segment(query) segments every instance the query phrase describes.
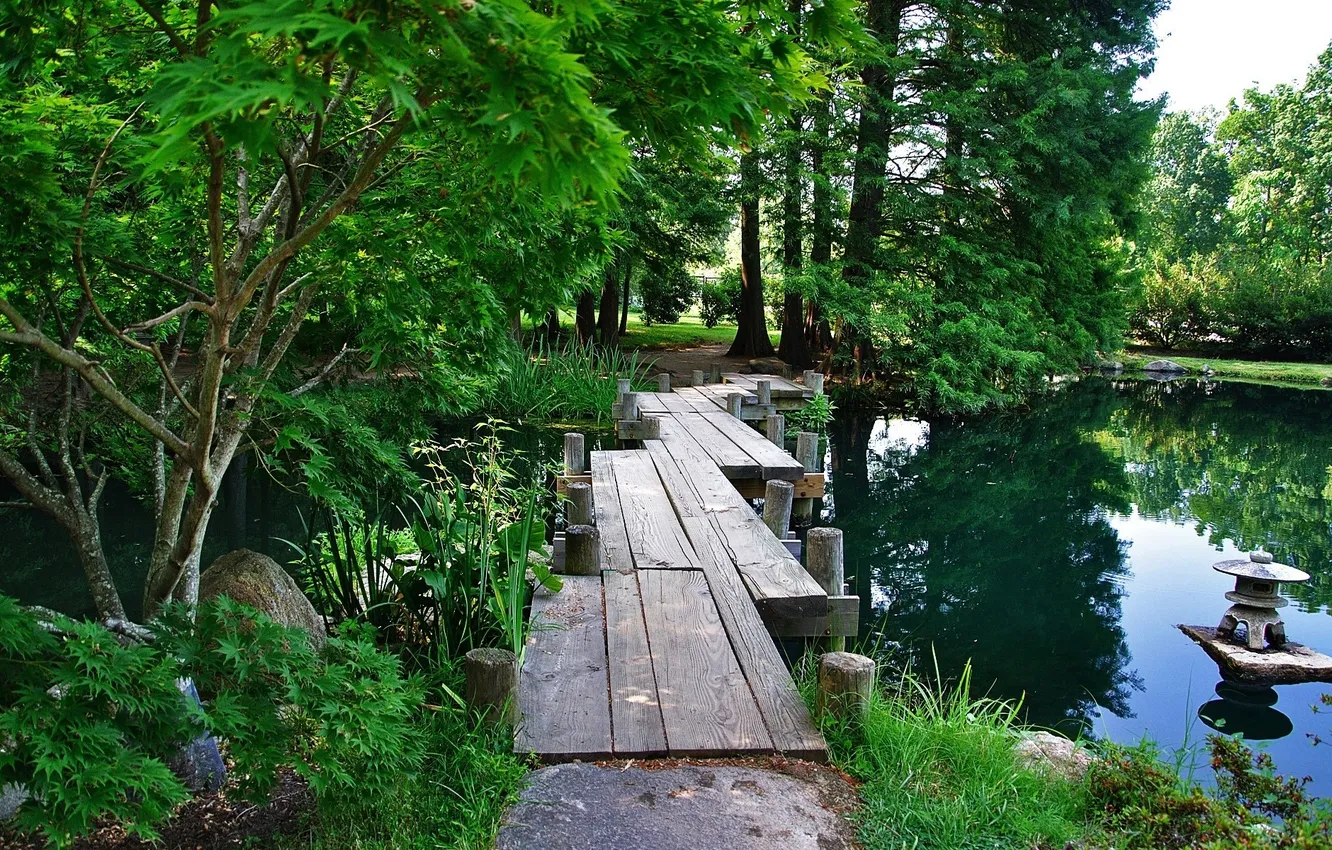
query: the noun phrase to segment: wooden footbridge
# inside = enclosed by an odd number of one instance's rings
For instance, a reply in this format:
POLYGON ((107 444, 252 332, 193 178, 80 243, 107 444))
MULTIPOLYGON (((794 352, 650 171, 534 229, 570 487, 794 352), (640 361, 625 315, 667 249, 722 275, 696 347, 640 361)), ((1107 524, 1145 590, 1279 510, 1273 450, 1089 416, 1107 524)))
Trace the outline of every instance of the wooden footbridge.
POLYGON ((823 496, 823 477, 809 440, 802 438, 803 464, 781 449, 785 428, 774 398, 801 405, 815 390, 771 376, 725 375, 726 383, 707 384, 697 372, 698 385, 671 391, 665 379, 656 393, 621 393, 616 412, 622 450, 593 452, 585 466, 579 434, 566 437, 566 472, 560 487, 570 493, 571 525, 564 540, 557 539, 556 563, 566 574, 559 594, 538 589, 532 605, 532 627, 520 673, 515 750, 550 761, 665 756, 717 756, 772 753, 826 761, 826 746, 808 713, 774 638, 854 635, 858 608, 855 597, 843 597, 840 551, 812 566, 822 585, 797 560, 799 545, 786 534, 791 504, 823 496), (748 500, 766 493, 765 516, 761 518, 748 500), (762 417, 768 436, 745 423, 762 417))

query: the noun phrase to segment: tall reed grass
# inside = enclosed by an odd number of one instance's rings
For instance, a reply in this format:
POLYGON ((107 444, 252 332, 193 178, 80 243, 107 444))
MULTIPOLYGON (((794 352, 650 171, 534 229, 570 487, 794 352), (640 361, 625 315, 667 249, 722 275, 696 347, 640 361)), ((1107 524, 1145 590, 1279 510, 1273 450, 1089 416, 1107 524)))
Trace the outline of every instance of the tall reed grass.
POLYGON ((482 405, 488 414, 511 419, 534 418, 553 420, 592 419, 599 421, 609 418, 612 404, 616 399, 616 380, 622 378, 632 379, 636 390, 652 389, 644 378, 651 363, 641 363, 636 353, 626 354, 618 349, 584 345, 571 341, 557 347, 539 343, 528 349, 513 349, 498 362, 495 379, 482 405))

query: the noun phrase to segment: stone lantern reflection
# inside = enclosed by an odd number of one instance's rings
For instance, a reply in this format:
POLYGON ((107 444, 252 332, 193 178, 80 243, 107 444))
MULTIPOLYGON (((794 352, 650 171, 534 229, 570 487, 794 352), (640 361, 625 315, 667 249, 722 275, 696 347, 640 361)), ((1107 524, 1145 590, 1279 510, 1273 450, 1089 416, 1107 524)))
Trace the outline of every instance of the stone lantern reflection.
POLYGON ((1247 629, 1246 644, 1249 650, 1261 651, 1268 647, 1279 648, 1286 643, 1284 624, 1278 612, 1290 602, 1279 593, 1280 583, 1297 583, 1309 581, 1309 574, 1288 565, 1273 563, 1273 555, 1260 550, 1250 554, 1249 558, 1222 561, 1213 565, 1213 570, 1236 577, 1235 589, 1226 593, 1226 598, 1233 603, 1223 616, 1216 630, 1218 637, 1233 640, 1238 624, 1243 623, 1247 629))

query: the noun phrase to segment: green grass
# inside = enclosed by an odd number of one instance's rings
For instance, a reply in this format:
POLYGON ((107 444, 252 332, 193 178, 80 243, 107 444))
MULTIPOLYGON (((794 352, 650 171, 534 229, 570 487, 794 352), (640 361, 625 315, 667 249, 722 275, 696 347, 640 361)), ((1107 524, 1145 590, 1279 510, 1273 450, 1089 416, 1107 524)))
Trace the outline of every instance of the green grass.
POLYGON ((1332 365, 1327 364, 1204 358, 1171 355, 1167 354, 1146 356, 1127 352, 1122 359, 1125 369, 1131 371, 1141 371, 1145 364, 1156 359, 1170 359, 1189 369, 1191 374, 1201 374, 1204 365, 1210 366, 1215 377, 1284 384, 1317 384, 1324 378, 1332 379, 1332 365))
POLYGON ((415 775, 403 777, 397 792, 380 801, 330 807, 315 813, 308 834, 283 838, 270 845, 277 850, 434 850, 487 850, 492 847, 505 809, 518 798, 528 767, 512 753, 511 735, 482 727, 473 716, 450 703, 436 708, 427 708, 422 724, 427 741, 426 761, 415 775))
POLYGON ((1032 772, 1022 767, 1014 753, 1016 708, 1008 703, 968 698, 969 670, 954 691, 942 695, 911 675, 891 690, 877 692, 866 719, 858 725, 824 721, 834 763, 861 781, 860 838, 866 848, 933 850, 1058 847, 1088 835, 1086 791, 1083 784, 1032 772))
POLYGON ((482 405, 489 414, 511 418, 528 418, 549 421, 568 421, 581 418, 602 419, 609 416, 617 394, 616 378, 632 378, 636 390, 655 389, 655 383, 650 383, 644 378, 653 358, 621 350, 582 346, 571 340, 551 348, 540 347, 512 352, 496 365, 494 382, 482 405))
MULTIPOLYGON (((631 310, 625 334, 621 338, 621 348, 640 350, 664 350, 695 347, 705 345, 730 344, 734 339, 737 325, 728 323, 720 324, 713 328, 706 328, 695 309, 681 316, 678 323, 645 325, 639 312, 631 310)), ((562 311, 561 320, 566 326, 573 324, 573 315, 562 311)), ((781 332, 770 329, 769 335, 775 347, 779 341, 781 332)))

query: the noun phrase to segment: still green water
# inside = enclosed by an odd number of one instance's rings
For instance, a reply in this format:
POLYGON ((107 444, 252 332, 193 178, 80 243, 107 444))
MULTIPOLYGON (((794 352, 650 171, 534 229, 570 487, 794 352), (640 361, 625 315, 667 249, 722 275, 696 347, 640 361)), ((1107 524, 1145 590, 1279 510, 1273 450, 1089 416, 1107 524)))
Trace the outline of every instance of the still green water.
MULTIPOLYGON (((1215 664, 1173 627, 1179 623, 1215 625, 1233 581, 1209 565, 1261 545, 1315 577, 1309 585, 1288 590, 1297 601, 1284 611, 1290 638, 1332 654, 1332 392, 1229 383, 1111 381, 1087 378, 1042 397, 1029 409, 976 418, 925 420, 841 414, 829 437, 830 485, 822 520, 844 529, 847 570, 862 599, 863 638, 893 664, 950 679, 970 661, 975 688, 982 694, 1022 701, 1029 723, 1132 742, 1148 734, 1168 748, 1201 741, 1207 729, 1197 712, 1228 716, 1228 727, 1262 739, 1283 772, 1313 776, 1315 792, 1332 797, 1332 745, 1313 746, 1309 734, 1332 739, 1332 713, 1316 715, 1311 708, 1332 684, 1277 687, 1271 709, 1220 702, 1213 689, 1221 681, 1215 664)), ((72 548, 59 528, 30 511, 0 511, 0 592, 76 614, 89 613, 89 600, 72 548)), ((230 520, 224 503, 210 526, 205 562, 238 545, 266 551, 282 562, 293 556, 284 540, 302 541, 308 507, 301 495, 251 475, 245 515, 230 520)), ((151 540, 150 515, 123 489, 108 493, 101 520, 114 570, 130 607, 136 608, 151 540)), ((559 461, 560 430, 521 428, 506 437, 527 468, 559 461)))
POLYGON ((1332 685, 1278 686, 1274 708, 1217 702, 1218 668, 1174 624, 1216 625, 1234 580, 1210 570, 1211 563, 1261 546, 1313 575, 1311 583, 1286 590, 1296 600, 1283 613, 1291 639, 1332 653, 1332 393, 1232 383, 1117 381, 1087 378, 1042 398, 1029 410, 965 419, 840 418, 830 437, 831 485, 823 520, 844 529, 848 576, 856 576, 866 639, 879 645, 895 663, 950 679, 970 661, 974 686, 981 694, 1022 701, 1029 723, 1132 742, 1147 734, 1168 748, 1201 741, 1209 730, 1197 713, 1227 717, 1226 728, 1262 740, 1284 772, 1314 776, 1317 793, 1332 795, 1332 745, 1314 746, 1310 734, 1332 739, 1332 713, 1316 714, 1311 708, 1332 685))

